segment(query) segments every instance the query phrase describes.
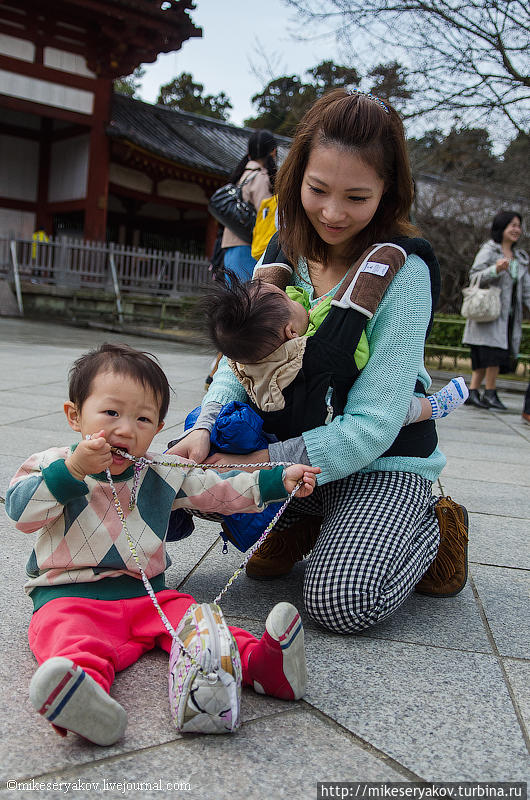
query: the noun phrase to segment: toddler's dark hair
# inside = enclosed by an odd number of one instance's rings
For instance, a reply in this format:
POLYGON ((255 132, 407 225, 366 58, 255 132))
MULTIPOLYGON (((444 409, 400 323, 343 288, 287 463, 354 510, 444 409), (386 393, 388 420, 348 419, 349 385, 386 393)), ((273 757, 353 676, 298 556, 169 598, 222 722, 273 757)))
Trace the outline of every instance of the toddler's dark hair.
POLYGON ((127 376, 135 380, 144 387, 152 390, 159 403, 159 422, 164 420, 169 406, 170 394, 170 389, 167 377, 159 365, 155 356, 150 353, 137 350, 125 344, 117 344, 105 343, 99 347, 86 353, 75 361, 69 372, 69 398, 80 410, 90 394, 92 383, 97 374, 108 371, 127 376))
POLYGON ((206 289, 200 305, 205 316, 207 331, 215 347, 225 355, 234 360, 243 363, 255 363, 266 357, 284 342, 283 329, 290 319, 289 309, 287 303, 282 303, 280 294, 272 291, 260 280, 253 280, 242 284, 233 273, 227 272, 229 283, 217 282, 206 289))

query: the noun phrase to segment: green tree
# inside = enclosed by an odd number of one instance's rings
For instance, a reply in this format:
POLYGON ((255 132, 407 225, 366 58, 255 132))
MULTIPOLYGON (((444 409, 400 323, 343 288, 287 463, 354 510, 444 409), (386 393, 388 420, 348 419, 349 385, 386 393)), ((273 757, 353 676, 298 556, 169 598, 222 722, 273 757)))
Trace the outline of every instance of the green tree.
POLYGON ((433 172, 437 172, 437 151, 444 137, 440 129, 435 128, 426 131, 421 137, 417 138, 411 137, 407 141, 413 171, 433 172))
POLYGON ((117 79, 113 83, 113 90, 116 93, 134 98, 138 97, 137 93, 140 87, 141 81, 145 74, 145 69, 140 65, 135 69, 133 73, 127 76, 123 76, 117 79))
POLYGON ((336 88, 349 88, 358 85, 360 77, 354 68, 338 65, 328 59, 304 73, 312 79, 305 82, 298 76, 294 75, 278 77, 270 81, 261 92, 252 97, 251 101, 257 108, 257 116, 244 121, 246 125, 256 128, 265 128, 286 136, 292 135, 297 124, 311 105, 327 91, 336 88))
POLYGON ((375 81, 370 90, 373 94, 384 100, 387 100, 400 111, 407 100, 412 99, 413 93, 407 86, 408 74, 404 67, 395 60, 386 64, 379 64, 369 71, 367 77, 375 81))
POLYGON ((157 103, 163 105, 226 121, 232 104, 225 93, 221 92, 217 95, 203 95, 204 85, 194 81, 190 73, 184 72, 160 88, 157 103))
POLYGON ((330 60, 322 62, 315 67, 305 72, 312 77, 311 83, 315 88, 318 98, 328 91, 338 88, 344 88, 349 89, 357 87, 361 81, 361 77, 355 68, 338 65, 330 60))
POLYGON ((454 128, 444 137, 438 129, 430 130, 419 139, 413 139, 408 142, 412 163, 415 170, 434 173, 462 181, 466 181, 488 183, 495 179, 498 162, 492 152, 492 144, 487 130, 483 128, 462 128, 454 128))
POLYGON ((286 121, 293 108, 299 104, 300 96, 303 89, 303 85, 299 77, 292 75, 290 76, 282 76, 271 81, 264 87, 263 91, 254 95, 251 99, 252 104, 256 106, 258 112, 256 117, 245 120, 245 125, 256 128, 266 128, 274 132, 289 134, 289 125, 286 121))
POLYGON ((519 133, 516 138, 511 141, 507 147, 499 162, 497 170, 497 180, 502 186, 505 192, 515 196, 530 198, 530 172, 528 168, 530 161, 530 135, 525 133, 519 133))

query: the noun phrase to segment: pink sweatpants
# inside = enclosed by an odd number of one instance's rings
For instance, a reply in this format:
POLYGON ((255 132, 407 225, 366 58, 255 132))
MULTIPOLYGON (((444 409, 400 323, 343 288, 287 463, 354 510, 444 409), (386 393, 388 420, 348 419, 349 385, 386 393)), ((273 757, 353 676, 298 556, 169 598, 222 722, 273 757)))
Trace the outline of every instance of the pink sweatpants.
MULTIPOLYGON (((82 668, 109 693, 116 672, 123 670, 138 660, 142 654, 158 646, 169 653, 172 640, 148 595, 144 597, 107 601, 73 597, 57 598, 48 602, 33 614, 28 633, 29 644, 39 664, 51 657, 62 656, 70 659, 82 668)), ((190 595, 167 589, 157 593, 158 603, 175 629, 190 605, 196 602, 190 595)), ((258 641, 253 635, 242 629, 230 626, 241 656, 243 684, 249 684, 247 664, 250 653, 258 641)))

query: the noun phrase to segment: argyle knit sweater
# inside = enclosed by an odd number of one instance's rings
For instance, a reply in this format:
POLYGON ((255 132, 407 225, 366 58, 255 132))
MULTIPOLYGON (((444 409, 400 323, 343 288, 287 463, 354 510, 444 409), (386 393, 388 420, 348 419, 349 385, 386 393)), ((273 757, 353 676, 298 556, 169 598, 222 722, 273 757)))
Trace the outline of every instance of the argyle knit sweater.
MULTIPOLYGON (((306 461, 321 468, 317 483, 323 484, 344 478, 356 472, 399 471, 416 473, 434 482, 447 462, 438 447, 426 458, 406 456, 382 457, 383 453, 392 445, 404 421, 418 378, 427 390, 431 382, 423 362, 425 335, 431 312, 430 272, 424 261, 416 255, 409 255, 385 293, 372 319, 368 321, 366 328, 370 358, 350 390, 344 412, 327 424, 303 433, 306 461)), ((223 358, 203 403, 223 404, 233 400, 245 401, 246 393, 223 358)), ((269 451, 271 461, 288 460, 296 453, 296 461, 304 461, 300 445, 295 438, 286 442, 270 444, 269 451)))
MULTIPOLYGON (((64 464, 74 448, 60 447, 34 454, 25 461, 11 481, 6 498, 6 511, 19 530, 26 533, 37 533, 37 540, 27 565, 28 581, 24 588, 32 598, 36 609, 54 597, 79 596, 100 599, 115 599, 145 595, 140 572, 130 549, 105 473, 87 476, 83 482, 75 479, 64 464)), ((131 538, 143 568, 156 592, 164 588, 164 571, 171 562, 166 554, 165 539, 171 510, 179 508, 226 514, 262 512, 265 504, 286 498, 281 467, 249 473, 233 470, 223 473, 193 467, 171 467, 152 464, 141 471, 134 508, 129 509, 133 479, 133 466, 113 479, 131 538)), ((154 454, 147 454, 149 458, 163 460, 154 454)))

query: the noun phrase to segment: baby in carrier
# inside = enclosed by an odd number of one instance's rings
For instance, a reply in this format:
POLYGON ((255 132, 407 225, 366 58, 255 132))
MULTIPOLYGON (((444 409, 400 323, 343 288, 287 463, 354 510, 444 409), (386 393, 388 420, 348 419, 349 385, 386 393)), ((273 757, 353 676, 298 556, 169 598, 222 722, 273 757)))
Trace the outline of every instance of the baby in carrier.
MULTIPOLYGON (((227 356, 229 365, 257 410, 268 413, 282 410, 285 405, 285 392, 295 379, 301 369, 305 350, 305 339, 314 335, 330 311, 331 296, 320 297, 312 304, 306 291, 295 286, 287 286, 284 290, 259 278, 243 284, 232 277, 229 285, 219 284, 208 290, 203 304, 211 338, 216 347, 227 356)), ((463 403, 469 394, 463 377, 456 377, 434 394, 424 397, 413 396, 403 425, 444 417, 463 403)), ((367 364, 369 351, 366 335, 363 330, 353 357, 359 371, 367 364)), ((328 395, 326 422, 334 415, 328 395)))

